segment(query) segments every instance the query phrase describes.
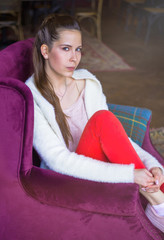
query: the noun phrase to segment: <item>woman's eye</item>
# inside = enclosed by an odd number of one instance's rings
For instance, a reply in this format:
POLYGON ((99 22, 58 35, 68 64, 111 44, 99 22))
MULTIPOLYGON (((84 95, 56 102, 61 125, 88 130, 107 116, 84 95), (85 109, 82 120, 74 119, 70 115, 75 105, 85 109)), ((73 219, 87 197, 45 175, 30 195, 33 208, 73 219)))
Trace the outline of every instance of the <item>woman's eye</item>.
POLYGON ((70 49, 68 47, 64 47, 63 50, 68 51, 70 49))
POLYGON ((82 48, 77 48, 76 51, 81 52, 82 50, 82 48))

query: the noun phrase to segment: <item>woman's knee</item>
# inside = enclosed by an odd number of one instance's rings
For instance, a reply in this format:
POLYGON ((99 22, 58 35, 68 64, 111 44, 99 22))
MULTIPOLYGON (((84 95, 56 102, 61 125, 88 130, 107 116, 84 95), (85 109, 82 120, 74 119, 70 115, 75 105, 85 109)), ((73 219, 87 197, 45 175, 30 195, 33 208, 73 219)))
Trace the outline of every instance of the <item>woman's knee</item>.
POLYGON ((94 120, 102 121, 102 119, 104 123, 104 121, 113 122, 111 123, 116 122, 118 123, 119 121, 116 117, 111 111, 107 110, 100 110, 96 112, 95 112, 92 117, 94 120))

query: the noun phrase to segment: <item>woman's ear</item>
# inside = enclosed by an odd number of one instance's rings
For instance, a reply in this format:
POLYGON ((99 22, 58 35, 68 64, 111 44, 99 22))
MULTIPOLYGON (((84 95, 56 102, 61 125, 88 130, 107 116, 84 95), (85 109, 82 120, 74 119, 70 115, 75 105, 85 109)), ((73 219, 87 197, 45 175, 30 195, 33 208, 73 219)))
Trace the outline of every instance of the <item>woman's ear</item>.
POLYGON ((41 47, 41 53, 44 58, 44 59, 48 59, 48 46, 46 44, 42 44, 41 47))

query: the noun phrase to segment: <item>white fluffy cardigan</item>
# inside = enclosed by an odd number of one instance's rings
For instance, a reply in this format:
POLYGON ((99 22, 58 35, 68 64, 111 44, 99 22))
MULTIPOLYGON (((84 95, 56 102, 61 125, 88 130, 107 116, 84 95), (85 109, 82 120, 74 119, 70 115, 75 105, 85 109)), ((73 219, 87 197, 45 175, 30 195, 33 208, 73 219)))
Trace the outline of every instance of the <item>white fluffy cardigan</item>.
MULTIPOLYGON (((134 168, 133 164, 127 165, 123 165, 103 162, 95 160, 91 158, 76 154, 75 152, 70 152, 67 148, 58 125, 56 121, 53 106, 43 97, 34 84, 34 79, 32 75, 26 82, 27 86, 30 88, 33 95, 34 101, 34 136, 33 143, 34 147, 40 156, 42 161, 40 166, 43 168, 48 168, 54 171, 64 174, 83 179, 94 180, 92 181, 111 182, 115 183, 122 182, 134 182, 134 168)), ((73 78, 77 80, 80 79, 86 79, 85 94, 85 101, 86 111, 89 119, 97 110, 108 109, 106 99, 103 93, 102 88, 100 83, 95 76, 86 70, 82 69, 74 71, 73 78)), ((162 166, 158 163, 156 159, 146 152, 131 140, 133 146, 143 162, 148 169, 156 166, 162 168, 162 166)))

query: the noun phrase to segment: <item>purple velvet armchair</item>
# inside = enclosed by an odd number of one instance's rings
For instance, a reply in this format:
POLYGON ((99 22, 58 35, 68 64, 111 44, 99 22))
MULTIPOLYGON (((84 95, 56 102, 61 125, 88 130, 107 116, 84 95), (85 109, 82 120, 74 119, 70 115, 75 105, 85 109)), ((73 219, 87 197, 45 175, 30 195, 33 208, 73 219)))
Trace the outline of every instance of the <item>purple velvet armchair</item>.
MULTIPOLYGON (((113 184, 101 183, 78 179, 40 168, 35 164, 38 160, 37 154, 33 152, 33 98, 30 91, 24 82, 33 72, 32 61, 32 49, 33 41, 29 39, 11 45, 0 52, 0 167, 0 239, 5 240, 93 240, 118 240, 122 239, 131 240, 162 240, 164 237, 162 233, 152 225, 145 215, 142 199, 139 194, 138 187, 136 184, 113 184)), ((162 163, 163 160, 152 147, 150 142, 144 139, 144 144, 148 150, 152 149, 162 163)))

